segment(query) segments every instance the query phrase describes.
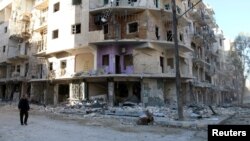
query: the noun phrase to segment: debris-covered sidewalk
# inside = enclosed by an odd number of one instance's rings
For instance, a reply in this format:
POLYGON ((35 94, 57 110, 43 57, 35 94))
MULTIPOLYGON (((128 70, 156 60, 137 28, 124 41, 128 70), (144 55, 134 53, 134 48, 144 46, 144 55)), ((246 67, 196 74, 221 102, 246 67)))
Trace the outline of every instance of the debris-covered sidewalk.
POLYGON ((146 125, 150 124, 159 125, 172 126, 179 127, 202 128, 209 124, 218 124, 222 122, 236 113, 242 111, 242 108, 237 107, 233 106, 215 106, 199 105, 195 104, 186 106, 184 108, 184 113, 185 121, 178 121, 177 110, 174 106, 170 107, 143 107, 142 105, 133 103, 126 103, 117 107, 110 107, 105 103, 96 100, 94 101, 85 101, 68 104, 62 104, 56 107, 41 105, 34 105, 30 106, 35 110, 41 112, 45 112, 62 115, 73 116, 80 118, 114 118, 120 120, 126 124, 135 124, 146 125))

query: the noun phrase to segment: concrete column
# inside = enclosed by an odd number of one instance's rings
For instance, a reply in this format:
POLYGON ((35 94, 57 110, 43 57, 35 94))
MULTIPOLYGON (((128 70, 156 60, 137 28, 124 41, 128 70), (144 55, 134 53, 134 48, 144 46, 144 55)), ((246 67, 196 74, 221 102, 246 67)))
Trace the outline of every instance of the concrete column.
POLYGON ((82 101, 84 99, 87 99, 86 95, 85 88, 86 87, 85 82, 82 82, 80 85, 80 89, 82 97, 82 101))
POLYGON ((58 103, 58 89, 59 85, 57 84, 55 85, 54 86, 54 105, 57 105, 58 103))
POLYGON ((69 96, 70 102, 74 97, 73 91, 74 87, 74 86, 71 82, 69 85, 69 96))
POLYGON ((108 82, 108 100, 109 106, 114 106, 114 101, 115 97, 114 90, 114 82, 108 82))

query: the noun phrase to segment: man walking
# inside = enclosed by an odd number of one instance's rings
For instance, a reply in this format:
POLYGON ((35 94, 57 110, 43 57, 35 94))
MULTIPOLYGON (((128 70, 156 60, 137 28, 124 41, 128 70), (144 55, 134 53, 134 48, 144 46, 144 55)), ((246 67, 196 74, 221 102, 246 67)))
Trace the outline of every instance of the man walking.
POLYGON ((28 116, 28 112, 30 108, 29 106, 29 102, 27 98, 27 95, 22 95, 22 96, 19 102, 18 106, 20 113, 20 120, 22 126, 24 124, 27 125, 28 116), (23 118, 24 116, 24 120, 23 122, 23 118))

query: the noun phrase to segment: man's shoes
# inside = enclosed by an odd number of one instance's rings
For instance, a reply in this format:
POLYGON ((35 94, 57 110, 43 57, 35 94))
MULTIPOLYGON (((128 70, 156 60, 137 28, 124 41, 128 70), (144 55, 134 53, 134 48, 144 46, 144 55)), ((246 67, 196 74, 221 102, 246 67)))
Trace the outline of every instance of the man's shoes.
POLYGON ((22 122, 21 125, 24 125, 22 122))
POLYGON ((27 125, 29 124, 25 123, 23 124, 27 125))

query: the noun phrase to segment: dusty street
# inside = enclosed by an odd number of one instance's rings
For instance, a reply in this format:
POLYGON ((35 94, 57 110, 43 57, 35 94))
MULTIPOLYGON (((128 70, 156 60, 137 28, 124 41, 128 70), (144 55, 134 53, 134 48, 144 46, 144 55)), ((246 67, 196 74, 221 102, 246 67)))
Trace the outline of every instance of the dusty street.
POLYGON ((28 126, 20 126, 19 119, 18 110, 14 108, 10 109, 5 106, 0 108, 0 141, 50 141, 54 140, 67 141, 69 140, 74 141, 82 140, 101 141, 123 141, 127 140, 150 141, 191 141, 205 141, 207 136, 206 131, 199 131, 183 129, 162 127, 156 126, 144 126, 126 125, 121 123, 120 121, 107 119, 84 119, 84 120, 64 118, 58 116, 37 112, 31 109, 30 116, 28 123, 28 126))
MULTIPOLYGON (((78 118, 74 116, 60 115, 53 114, 39 111, 36 109, 31 109, 28 124, 28 126, 21 126, 19 122, 19 114, 16 106, 2 105, 0 108, 0 141, 50 141, 55 140, 66 141, 70 140, 75 141, 82 140, 101 141, 123 141, 127 140, 150 141, 194 141, 207 141, 207 130, 183 129, 178 128, 162 127, 153 125, 149 126, 140 126, 132 124, 124 123, 118 120, 106 118, 78 118)), ((232 118, 227 120, 224 124, 250 124, 250 108, 246 107, 238 113, 232 118)))

